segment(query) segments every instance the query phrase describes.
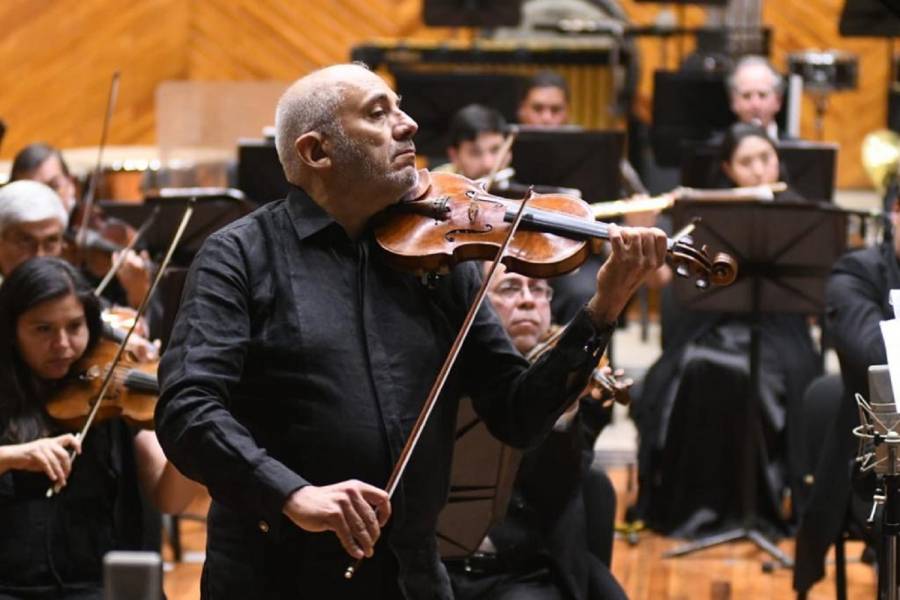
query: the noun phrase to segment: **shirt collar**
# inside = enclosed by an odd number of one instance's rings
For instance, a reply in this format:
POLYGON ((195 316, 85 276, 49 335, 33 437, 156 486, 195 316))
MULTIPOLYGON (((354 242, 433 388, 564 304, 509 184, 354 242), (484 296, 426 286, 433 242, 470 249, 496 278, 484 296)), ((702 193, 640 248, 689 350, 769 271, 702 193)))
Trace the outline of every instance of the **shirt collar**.
POLYGON ((301 188, 291 185, 286 202, 291 221, 300 240, 303 240, 327 228, 333 224, 337 224, 333 217, 329 214, 311 198, 307 192, 301 188))

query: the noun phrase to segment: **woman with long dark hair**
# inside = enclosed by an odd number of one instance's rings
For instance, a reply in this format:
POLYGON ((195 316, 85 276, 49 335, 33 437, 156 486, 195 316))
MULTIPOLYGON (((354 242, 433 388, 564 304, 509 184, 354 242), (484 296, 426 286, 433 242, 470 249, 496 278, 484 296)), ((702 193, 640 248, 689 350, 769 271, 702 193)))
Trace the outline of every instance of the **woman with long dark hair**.
POLYGON ((164 512, 180 512, 193 496, 195 487, 167 462, 152 431, 135 432, 121 420, 111 419, 95 424, 83 444, 51 419, 44 405, 70 374, 73 365, 96 345, 102 327, 98 302, 77 271, 59 258, 32 258, 15 269, 0 288, 0 401, 0 598, 101 598, 102 556, 112 549, 137 549, 141 541, 139 488, 164 512), (48 499, 44 493, 50 485, 62 486, 60 493, 48 499), (73 462, 68 455, 73 449, 80 456, 73 462))

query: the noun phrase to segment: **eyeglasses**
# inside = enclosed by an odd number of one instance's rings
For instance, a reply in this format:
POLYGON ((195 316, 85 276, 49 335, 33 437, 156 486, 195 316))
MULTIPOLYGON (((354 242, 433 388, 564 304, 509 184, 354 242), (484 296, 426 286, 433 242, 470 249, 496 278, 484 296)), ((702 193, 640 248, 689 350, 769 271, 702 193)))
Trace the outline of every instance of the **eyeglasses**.
POLYGON ((533 299, 540 301, 550 301, 553 296, 553 288, 543 282, 530 282, 526 287, 520 280, 513 279, 502 281, 491 292, 507 300, 511 300, 525 294, 524 291, 527 288, 533 299))
POLYGON ((56 234, 41 238, 37 238, 27 233, 13 230, 7 233, 2 239, 7 242, 16 247, 21 251, 30 255, 37 255, 40 253, 44 255, 58 255, 62 248, 63 239, 61 234, 56 234))

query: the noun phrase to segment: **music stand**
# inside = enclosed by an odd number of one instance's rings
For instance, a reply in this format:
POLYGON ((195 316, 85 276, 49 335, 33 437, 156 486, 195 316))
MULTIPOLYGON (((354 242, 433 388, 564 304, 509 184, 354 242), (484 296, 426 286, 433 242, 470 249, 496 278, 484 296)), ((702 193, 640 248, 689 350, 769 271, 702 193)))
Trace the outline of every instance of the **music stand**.
POLYGON ((785 567, 792 567, 793 561, 757 529, 757 451, 755 437, 760 425, 760 317, 765 313, 821 314, 823 310, 825 280, 834 262, 846 246, 846 212, 826 204, 731 201, 678 201, 673 208, 673 221, 676 229, 698 217, 703 220, 692 235, 696 244, 708 244, 732 255, 739 265, 738 278, 731 286, 699 291, 692 286, 676 281, 675 295, 685 307, 694 310, 750 315, 751 329, 749 353, 749 396, 746 403, 746 429, 751 437, 743 445, 741 488, 743 527, 699 539, 665 553, 664 557, 681 556, 714 546, 744 539, 751 541, 785 567))
POLYGON ((428 26, 464 27, 462 26, 478 27, 518 26, 521 19, 521 0, 425 0, 423 10, 423 21, 428 26))
POLYGON ((624 155, 624 131, 613 131, 583 130, 571 127, 557 128, 523 128, 517 136, 512 148, 512 166, 516 173, 515 177, 520 183, 569 188, 580 190, 583 198, 590 203, 620 197, 621 189, 621 178, 620 163, 624 155))
POLYGON ((262 139, 240 138, 238 144, 237 187, 252 201, 258 206, 287 196, 290 190, 290 185, 287 181, 281 164, 278 158, 274 140, 270 138, 262 139))
POLYGON ((839 32, 842 36, 871 37, 885 37, 890 38, 900 36, 900 8, 891 0, 846 0, 839 21, 839 32))
POLYGON ((169 247, 188 202, 196 199, 195 211, 173 256, 172 264, 187 267, 208 236, 224 226, 252 211, 254 207, 239 190, 228 188, 161 188, 155 195, 149 196, 141 204, 106 201, 99 203, 105 213, 138 228, 156 207, 160 206, 160 215, 144 235, 140 245, 155 258, 161 257, 169 247))
POLYGON ((449 142, 448 131, 449 123, 458 110, 470 104, 479 104, 498 110, 509 123, 515 121, 521 93, 526 79, 519 75, 496 73, 434 72, 420 72, 398 68, 394 73, 397 94, 402 97, 402 107, 419 125, 414 139, 418 154, 428 157, 430 164, 438 164, 445 161, 449 142))

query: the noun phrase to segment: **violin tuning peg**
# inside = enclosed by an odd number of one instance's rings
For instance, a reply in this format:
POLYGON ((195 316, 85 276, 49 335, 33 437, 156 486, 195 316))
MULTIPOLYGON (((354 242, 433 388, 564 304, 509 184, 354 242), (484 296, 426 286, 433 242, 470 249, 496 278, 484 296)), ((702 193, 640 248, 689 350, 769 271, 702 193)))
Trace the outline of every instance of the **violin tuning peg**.
POLYGON ((701 247, 701 253, 705 254, 704 255, 708 253, 708 245, 704 244, 701 247))
POLYGON ((708 288, 709 286, 709 281, 704 277, 702 277, 697 279, 695 284, 698 289, 704 290, 708 288))
POLYGON ((690 275, 689 269, 685 263, 679 263, 676 267, 676 274, 681 277, 686 278, 690 275))

